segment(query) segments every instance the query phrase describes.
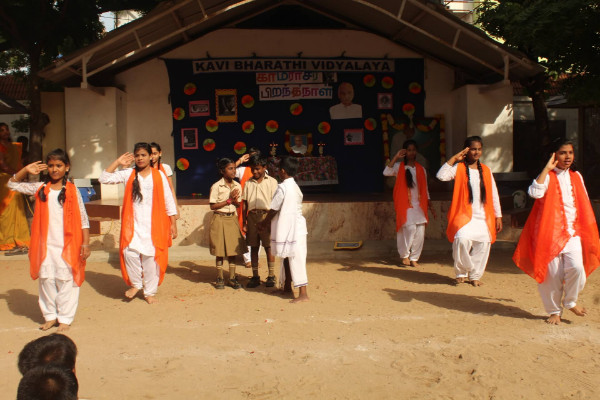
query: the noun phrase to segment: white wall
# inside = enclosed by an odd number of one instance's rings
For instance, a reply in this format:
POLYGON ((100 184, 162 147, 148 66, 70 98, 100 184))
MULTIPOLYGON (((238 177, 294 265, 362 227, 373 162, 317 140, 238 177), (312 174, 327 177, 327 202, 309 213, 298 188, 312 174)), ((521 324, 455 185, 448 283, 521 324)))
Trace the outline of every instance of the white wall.
MULTIPOLYGON (((79 88, 65 88, 65 107, 67 111, 65 120, 66 134, 66 149, 72 161, 71 176, 75 178, 95 178, 124 151, 127 132, 121 130, 126 126, 125 117, 125 106, 127 102, 127 94, 115 88, 103 88, 104 96, 93 91, 79 88)), ((118 198, 123 185, 102 185, 102 199, 118 198)))
POLYGON ((507 84, 506 86, 496 87, 487 91, 485 85, 466 85, 455 90, 452 95, 453 99, 452 119, 453 133, 449 140, 447 153, 449 158, 463 148, 463 142, 466 137, 476 135, 483 138, 483 152, 482 161, 495 172, 511 172, 513 165, 513 133, 512 86, 507 84))

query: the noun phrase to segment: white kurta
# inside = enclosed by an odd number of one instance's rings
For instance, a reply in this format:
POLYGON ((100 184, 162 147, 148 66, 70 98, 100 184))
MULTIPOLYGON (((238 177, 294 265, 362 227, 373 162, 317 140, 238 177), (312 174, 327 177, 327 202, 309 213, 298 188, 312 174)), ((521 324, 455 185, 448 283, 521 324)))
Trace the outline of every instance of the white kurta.
MULTIPOLYGON (((46 321, 58 320, 58 323, 71 324, 73 320, 78 306, 79 288, 73 280, 72 270, 62 257, 62 253, 64 246, 64 219, 63 208, 58 201, 60 190, 50 189, 46 200, 48 204, 49 221, 46 242, 46 256, 42 262, 39 273, 39 305, 46 321)), ((15 182, 9 181, 7 186, 12 190, 20 192, 26 195, 34 195, 44 182, 15 182)), ((81 219, 82 230, 89 228, 89 221, 80 192, 76 191, 81 219)))
MULTIPOLYGON (((155 251, 151 236, 153 183, 152 174, 147 175, 145 178, 138 174, 138 179, 140 186, 140 190, 143 197, 141 201, 137 200, 133 201, 134 230, 132 239, 128 247, 146 256, 155 256, 155 251)), ((99 182, 103 184, 111 184, 126 183, 129 179, 132 173, 135 173, 133 169, 129 168, 111 173, 103 171, 99 178, 99 182)), ((159 171, 162 179, 165 205, 167 216, 175 216, 177 212, 173 196, 164 173, 159 171)))
MULTIPOLYGON (((280 211, 271 222, 271 248, 274 255, 283 259, 288 257, 290 266, 291 277, 295 287, 304 286, 308 284, 306 269, 306 253, 307 249, 306 238, 308 233, 305 219, 302 214, 302 204, 303 194, 293 178, 288 178, 279 184, 272 201, 270 209, 280 211)), ((282 259, 280 278, 280 283, 285 279, 285 275, 282 259)))
MULTIPOLYGON (((405 165, 405 170, 409 170, 413 178, 414 186, 410 189, 412 208, 407 209, 406 225, 419 224, 423 224, 427 223, 426 217, 420 205, 419 196, 419 192, 416 173, 416 167, 412 167, 408 165, 405 165)), ((386 166, 383 172, 383 176, 397 176, 400 165, 400 162, 396 162, 392 168, 386 166)), ((426 187, 428 199, 430 198, 428 189, 426 187)))
MULTIPOLYGON (((581 240, 580 236, 575 236, 574 223, 577 217, 577 212, 570 175, 568 170, 554 169, 560 187, 565 216, 567 221, 567 230, 571 237, 558 256, 553 259, 548 265, 547 276, 543 283, 537 285, 545 309, 548 314, 562 314, 561 301, 564 308, 569 309, 575 307, 579 293, 584 288, 586 281, 581 240)), ((543 198, 548 190, 550 177, 546 176, 544 183, 540 184, 534 180, 528 190, 529 195, 535 199, 543 198)))
MULTIPOLYGON (((470 182, 473 194, 472 213, 471 221, 464 226, 456 233, 455 238, 462 238, 474 241, 491 243, 491 238, 490 233, 485 220, 485 210, 481 201, 480 184, 480 175, 478 169, 470 169, 470 182)), ((458 164, 451 166, 445 162, 436 175, 439 180, 444 181, 449 181, 455 179, 458 164)), ((492 197, 494 213, 496 218, 502 217, 499 196, 495 181, 491 173, 492 181, 492 197)))

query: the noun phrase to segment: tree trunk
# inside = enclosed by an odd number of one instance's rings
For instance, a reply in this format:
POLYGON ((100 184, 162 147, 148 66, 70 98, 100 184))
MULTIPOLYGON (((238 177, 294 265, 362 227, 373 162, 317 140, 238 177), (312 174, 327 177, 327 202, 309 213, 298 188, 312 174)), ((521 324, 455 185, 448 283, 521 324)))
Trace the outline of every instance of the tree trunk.
POLYGON ((539 169, 536 173, 537 174, 546 163, 550 153, 552 145, 550 137, 549 119, 545 99, 544 90, 547 77, 543 72, 529 79, 521 81, 521 84, 527 89, 528 93, 532 100, 536 130, 536 137, 540 145, 538 153, 532 156, 536 158, 539 169))
POLYGON ((47 117, 42 115, 41 102, 41 98, 40 77, 38 76, 41 52, 40 48, 34 48, 29 54, 30 67, 28 79, 28 86, 30 102, 30 130, 29 153, 29 162, 42 160, 42 141, 44 134, 44 127, 48 124, 47 117))

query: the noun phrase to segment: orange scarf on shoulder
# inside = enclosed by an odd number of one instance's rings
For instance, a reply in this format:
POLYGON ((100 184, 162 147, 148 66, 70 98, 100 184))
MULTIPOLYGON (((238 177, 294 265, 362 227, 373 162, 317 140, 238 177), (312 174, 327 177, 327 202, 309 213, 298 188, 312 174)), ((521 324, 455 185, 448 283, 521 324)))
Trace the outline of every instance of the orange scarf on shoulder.
MULTIPOLYGON (((394 204, 396 213, 396 231, 399 231, 406 222, 407 218, 407 208, 413 208, 411 197, 411 192, 406 183, 405 167, 405 163, 401 162, 399 167, 393 193, 394 204)), ((428 206, 429 200, 427 194, 427 182, 424 168, 419 163, 415 162, 417 186, 419 195, 419 204, 428 222, 428 206)))
MULTIPOLYGON (((561 252, 570 238, 564 207, 560 185, 555 171, 549 171, 549 187, 544 197, 536 200, 521 235, 513 257, 515 264, 539 283, 543 283, 546 277, 548 264, 561 252)), ((573 171, 569 171, 577 215, 574 225, 575 235, 581 237, 584 267, 587 277, 600 265, 600 240, 595 217, 581 177, 573 171)))
MULTIPOLYGON (((83 283, 85 272, 86 261, 81 258, 81 248, 83 241, 81 218, 77 196, 77 188, 71 182, 67 182, 63 207, 63 219, 64 245, 62 253, 62 258, 71 269, 74 281, 79 287, 83 283)), ((49 215, 48 196, 50 189, 50 185, 41 186, 36 195, 37 199, 31 229, 31 240, 29 252, 30 268, 30 275, 34 280, 38 278, 41 265, 46 257, 47 245, 46 247, 49 223, 49 215), (43 189, 47 200, 44 202, 39 199, 39 192, 43 189)))
MULTIPOLYGON (((240 180, 241 189, 242 193, 240 193, 240 197, 242 196, 243 190, 245 186, 245 184, 252 176, 252 172, 251 168, 247 166, 248 167, 245 167, 244 173, 241 179, 240 180)), ((238 218, 240 229, 243 227, 243 214, 244 210, 243 203, 242 201, 237 209, 238 218)))
MULTIPOLYGON (((471 220, 472 216, 472 206, 469 202, 468 182, 465 163, 460 162, 457 167, 452 201, 450 209, 448 213, 448 225, 446 233, 449 241, 452 243, 457 232, 471 220)), ((493 206, 492 177, 491 170, 485 165, 481 163, 482 171, 482 176, 479 178, 483 180, 486 192, 486 202, 483 206, 485 211, 486 219, 486 224, 488 227, 492 244, 496 241, 495 215, 493 206)))
MULTIPOLYGON (((166 206, 164 198, 164 189, 162 179, 159 170, 151 168, 153 184, 152 201, 151 228, 151 233, 152 243, 155 249, 155 260, 160 269, 159 285, 162 283, 168 263, 168 248, 172 243, 172 239, 170 233, 171 222, 169 217, 166 213, 166 206)), ((120 258, 121 270, 123 278, 128 285, 132 285, 128 276, 123 255, 123 251, 130 243, 133 237, 134 231, 133 199, 132 195, 133 189, 133 182, 135 178, 135 169, 131 174, 125 186, 123 205, 121 220, 120 249, 120 258)))

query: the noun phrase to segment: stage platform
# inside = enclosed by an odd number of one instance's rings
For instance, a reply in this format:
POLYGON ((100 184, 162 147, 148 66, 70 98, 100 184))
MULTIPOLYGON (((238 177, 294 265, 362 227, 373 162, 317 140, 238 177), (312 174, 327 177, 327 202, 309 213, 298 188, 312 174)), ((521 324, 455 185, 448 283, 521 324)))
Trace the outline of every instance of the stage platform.
MULTIPOLYGON (((328 193, 307 193, 304 198, 303 212, 307 222, 309 242, 357 241, 378 241, 395 240, 395 214, 391 193, 362 193, 350 194, 328 193)), ((212 212, 207 198, 178 198, 182 217, 178 221, 178 238, 174 240, 173 246, 196 246, 209 247, 209 225, 212 212)), ((121 200, 96 200, 85 204, 90 218, 91 245, 94 250, 117 248, 119 239, 121 200)), ((426 229, 426 239, 445 239, 446 217, 450 204, 451 194, 447 192, 431 193, 432 203, 436 217, 429 216, 430 221, 426 229)), ((516 242, 521 230, 514 216, 522 213, 511 213, 512 205, 512 197, 503 197, 502 202, 504 231, 498 236, 498 240, 516 242)))

